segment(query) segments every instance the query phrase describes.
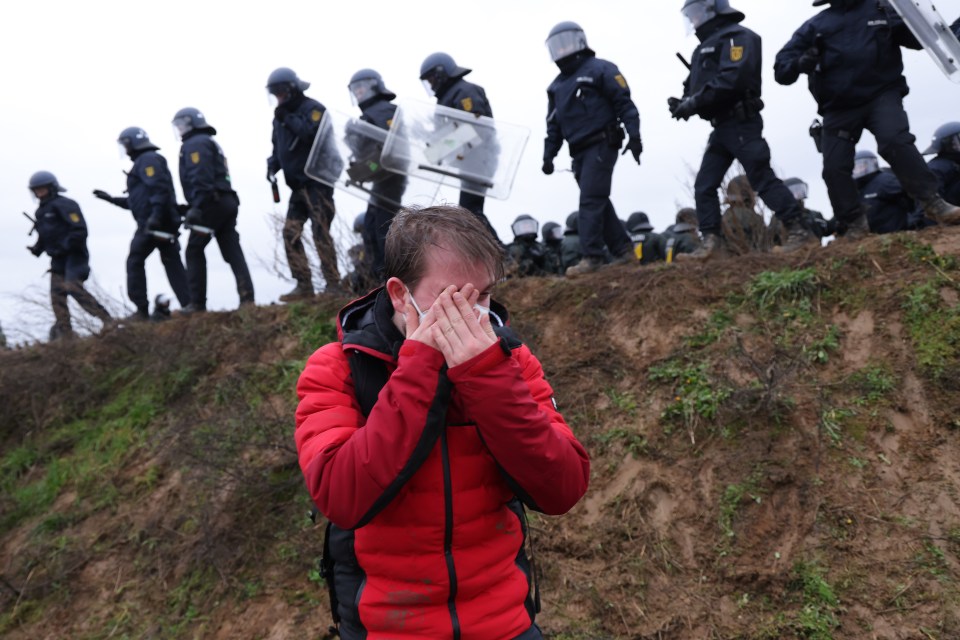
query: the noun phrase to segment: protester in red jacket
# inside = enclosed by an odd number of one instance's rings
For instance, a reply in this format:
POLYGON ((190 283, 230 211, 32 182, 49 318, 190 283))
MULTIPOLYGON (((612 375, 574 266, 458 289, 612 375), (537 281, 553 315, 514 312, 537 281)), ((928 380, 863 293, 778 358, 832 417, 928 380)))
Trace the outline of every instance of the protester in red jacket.
POLYGON ((311 356, 299 380, 296 437, 300 463, 312 499, 330 522, 324 556, 336 620, 343 640, 449 638, 467 640, 538 639, 530 564, 525 553, 526 527, 523 505, 553 516, 567 512, 586 493, 590 459, 558 411, 539 362, 506 326, 506 310, 489 299, 492 288, 502 278, 501 248, 474 215, 459 207, 434 207, 421 210, 403 210, 393 221, 386 243, 386 286, 348 305, 339 315, 339 342, 328 344, 311 356))

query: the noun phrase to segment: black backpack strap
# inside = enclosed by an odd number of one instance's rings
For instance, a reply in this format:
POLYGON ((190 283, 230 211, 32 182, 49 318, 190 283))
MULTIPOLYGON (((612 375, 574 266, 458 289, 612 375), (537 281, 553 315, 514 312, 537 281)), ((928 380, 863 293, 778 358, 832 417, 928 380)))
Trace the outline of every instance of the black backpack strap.
POLYGON ((341 620, 338 609, 339 603, 336 593, 334 581, 334 564, 331 556, 330 547, 330 539, 332 523, 328 522, 325 530, 322 555, 320 563, 320 574, 326 584, 329 598, 331 613, 334 624, 328 629, 328 633, 324 638, 333 638, 339 636, 339 632, 338 628, 341 620))
POLYGON ((534 591, 534 610, 538 615, 541 611, 540 578, 539 567, 536 558, 533 533, 529 520, 527 516, 526 507, 521 499, 520 504, 527 532, 527 539, 529 547, 529 559, 531 570, 531 577, 533 581, 534 591))
POLYGON ((365 417, 369 415, 378 398, 380 392, 387 382, 389 375, 385 363, 376 358, 358 350, 351 350, 348 354, 348 359, 354 384, 355 394, 362 412, 365 417))

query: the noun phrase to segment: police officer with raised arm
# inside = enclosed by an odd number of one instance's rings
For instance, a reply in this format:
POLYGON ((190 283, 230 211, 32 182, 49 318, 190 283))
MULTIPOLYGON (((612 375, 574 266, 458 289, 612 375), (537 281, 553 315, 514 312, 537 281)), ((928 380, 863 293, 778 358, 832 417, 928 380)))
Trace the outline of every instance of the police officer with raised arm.
POLYGON ((626 80, 615 64, 599 58, 588 46, 584 30, 575 22, 560 22, 550 32, 545 44, 560 72, 548 88, 547 130, 542 169, 547 176, 554 172, 554 160, 566 139, 572 159, 572 168, 580 190, 578 223, 582 258, 577 265, 567 268, 566 276, 574 277, 595 271, 606 264, 606 249, 615 263, 635 262, 632 242, 619 218, 610 199, 612 175, 625 136, 627 141, 623 154, 630 153, 639 165, 643 147, 640 135, 640 117, 626 80))

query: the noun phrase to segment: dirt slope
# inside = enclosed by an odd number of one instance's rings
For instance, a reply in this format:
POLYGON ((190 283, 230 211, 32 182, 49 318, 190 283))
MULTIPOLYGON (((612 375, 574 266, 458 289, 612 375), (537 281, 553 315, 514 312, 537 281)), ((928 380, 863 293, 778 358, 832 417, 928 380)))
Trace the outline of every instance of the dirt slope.
MULTIPOLYGON (((765 638, 960 638, 960 262, 960 231, 932 230, 782 256, 767 254, 701 265, 611 269, 578 280, 530 279, 506 283, 497 296, 511 308, 514 326, 542 360, 562 410, 594 458, 588 497, 565 517, 532 519, 544 610, 538 620, 551 638, 765 638)), ((317 304, 262 308, 181 319, 158 326, 139 326, 68 344, 0 354, 0 635, 11 638, 320 638, 329 623, 324 587, 315 570, 323 530, 311 522, 292 443, 293 386, 307 354, 333 336, 332 319, 342 300, 318 300, 317 304)))

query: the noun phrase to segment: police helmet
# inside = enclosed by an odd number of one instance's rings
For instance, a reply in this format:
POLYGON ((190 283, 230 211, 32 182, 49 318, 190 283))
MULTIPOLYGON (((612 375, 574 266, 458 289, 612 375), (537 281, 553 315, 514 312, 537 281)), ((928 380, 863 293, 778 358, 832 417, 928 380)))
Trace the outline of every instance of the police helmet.
POLYGON ((725 15, 733 17, 737 23, 745 20, 745 15, 741 12, 731 7, 728 0, 685 0, 682 10, 683 15, 694 30, 699 29, 705 23, 719 15, 725 15))
POLYGON ((539 230, 539 222, 534 218, 527 214, 520 214, 510 226, 515 238, 518 238, 531 236, 535 238, 539 230))
POLYGON ((191 107, 185 107, 177 112, 172 121, 173 125, 180 137, 194 130, 213 129, 206 120, 202 112, 195 108, 191 107))
POLYGON ((551 56, 552 61, 556 62, 562 59, 580 52, 589 50, 584 31, 577 22, 565 21, 559 23, 552 28, 545 43, 551 56))
POLYGON ((579 232, 578 229, 579 211, 575 211, 569 214, 565 222, 566 228, 565 232, 576 234, 579 232))
POLYGON ((146 132, 142 129, 138 127, 127 127, 119 135, 117 141, 129 155, 136 151, 157 150, 160 148, 151 142, 146 132))
POLYGON ((541 231, 543 242, 547 244, 554 243, 561 241, 563 234, 563 228, 557 223, 552 221, 544 224, 541 231))
POLYGON ((653 230, 653 226, 649 221, 649 216, 644 212, 638 211, 631 214, 628 218, 626 225, 628 231, 633 233, 644 232, 648 232, 653 230))
POLYGON ((386 89, 381 75, 373 69, 366 68, 360 70, 353 74, 348 85, 352 100, 358 105, 363 103, 369 99, 376 96, 382 96, 388 100, 393 100, 397 95, 386 89))
POLYGON ((874 174, 880 170, 878 158, 876 154, 868 150, 859 150, 855 156, 853 173, 852 175, 854 179, 859 179, 874 174))
POLYGON ((365 226, 365 212, 361 212, 355 219, 353 225, 353 232, 358 234, 362 234, 364 230, 365 226))
POLYGON ((269 75, 266 87, 269 93, 279 97, 281 95, 301 93, 310 87, 310 83, 300 79, 292 69, 285 67, 281 67, 276 69, 269 75))
POLYGON ((943 153, 960 153, 960 122, 949 122, 938 127, 933 136, 932 143, 923 153, 923 155, 929 155, 943 153))
POLYGON ((793 177, 784 180, 784 184, 791 192, 797 201, 805 200, 808 196, 808 184, 799 178, 793 177))
POLYGON ((51 172, 42 170, 34 173, 29 179, 28 188, 32 190, 41 187, 48 187, 52 192, 61 193, 67 191, 59 183, 55 175, 51 172))
POLYGON ((698 218, 696 210, 692 208, 683 208, 677 212, 674 225, 673 230, 677 232, 681 232, 694 231, 698 229, 698 218))
POLYGON ((467 68, 459 67, 450 55, 442 52, 436 52, 426 57, 421 65, 420 72, 420 78, 429 92, 433 94, 451 79, 459 79, 472 72, 467 68))

